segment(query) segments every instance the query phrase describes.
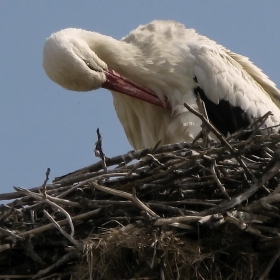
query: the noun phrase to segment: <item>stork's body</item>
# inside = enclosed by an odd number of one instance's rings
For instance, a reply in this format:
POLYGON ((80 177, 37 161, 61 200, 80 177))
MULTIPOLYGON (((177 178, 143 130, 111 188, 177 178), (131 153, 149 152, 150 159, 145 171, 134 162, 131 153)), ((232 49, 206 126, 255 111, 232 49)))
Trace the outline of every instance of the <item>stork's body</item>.
MULTIPOLYGON (((116 111, 131 144, 136 149, 152 147, 159 141, 163 144, 192 140, 201 130, 201 121, 184 107, 184 101, 196 108, 196 99, 198 92, 204 99, 210 120, 225 134, 233 132, 251 123, 255 119, 270 111, 274 114, 266 121, 265 127, 280 124, 280 113, 279 106, 280 94, 274 83, 245 57, 231 52, 213 41, 196 33, 193 29, 187 29, 181 24, 170 21, 154 21, 147 25, 139 27, 120 41, 100 34, 78 29, 68 29, 57 32, 47 39, 44 51, 44 60, 43 65, 46 72, 53 81, 68 89, 80 91, 86 91, 99 88, 106 84, 108 69, 112 70, 140 85, 151 90, 156 94, 163 104, 167 101, 172 109, 157 106, 141 100, 112 91, 116 111)), ((114 89, 114 86, 106 88, 114 89)))

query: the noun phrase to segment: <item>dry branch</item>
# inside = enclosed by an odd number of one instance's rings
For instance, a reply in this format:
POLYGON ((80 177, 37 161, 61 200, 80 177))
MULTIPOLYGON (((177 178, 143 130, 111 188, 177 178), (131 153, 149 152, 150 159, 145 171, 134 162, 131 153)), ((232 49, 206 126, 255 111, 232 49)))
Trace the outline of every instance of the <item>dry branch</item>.
MULTIPOLYGON (((101 134, 98 135, 97 149, 101 158, 99 162, 55 179, 53 183, 48 184, 49 170, 42 186, 28 190, 15 187, 16 193, 0 194, 0 199, 17 199, 0 207, 0 255, 1 259, 0 278, 69 279, 219 279, 270 279, 279 272, 280 222, 280 170, 279 134, 256 135, 268 114, 249 127, 216 144, 212 141, 207 143, 206 138, 201 142, 173 144, 139 151, 131 151, 126 154, 111 158, 105 157, 101 145, 101 134), (238 141, 239 137, 252 133, 248 140, 238 141)), ((204 133, 214 132, 204 119, 204 133)))

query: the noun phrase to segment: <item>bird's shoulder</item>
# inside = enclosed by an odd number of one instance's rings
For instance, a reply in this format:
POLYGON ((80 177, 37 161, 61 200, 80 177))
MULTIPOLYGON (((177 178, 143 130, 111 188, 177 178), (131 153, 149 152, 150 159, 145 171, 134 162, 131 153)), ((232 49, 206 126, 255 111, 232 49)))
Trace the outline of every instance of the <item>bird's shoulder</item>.
POLYGON ((155 20, 145 25, 141 25, 135 29, 131 31, 128 35, 122 38, 123 41, 133 44, 137 45, 146 44, 155 44, 157 41, 159 45, 165 43, 183 42, 187 39, 191 40, 195 40, 195 37, 198 35, 194 29, 187 29, 183 24, 170 20, 155 20))
MULTIPOLYGON (((228 87, 226 80, 230 86, 235 87, 234 83, 240 83, 240 76, 245 77, 247 87, 248 85, 259 88, 269 95, 278 104, 280 104, 280 96, 279 91, 274 83, 256 66, 245 56, 235 53, 205 36, 199 34, 193 29, 187 29, 183 24, 170 20, 155 20, 150 23, 145 25, 141 25, 121 40, 136 46, 142 51, 143 55, 147 60, 147 63, 165 67, 169 66, 170 70, 177 68, 188 77, 200 75, 199 79, 201 84, 205 84, 205 90, 207 91, 206 87, 210 87, 209 91, 217 90, 217 86, 221 85, 221 88, 228 87), (212 83, 208 81, 212 76, 212 83)), ((216 94, 218 99, 222 98, 221 94, 216 94)))

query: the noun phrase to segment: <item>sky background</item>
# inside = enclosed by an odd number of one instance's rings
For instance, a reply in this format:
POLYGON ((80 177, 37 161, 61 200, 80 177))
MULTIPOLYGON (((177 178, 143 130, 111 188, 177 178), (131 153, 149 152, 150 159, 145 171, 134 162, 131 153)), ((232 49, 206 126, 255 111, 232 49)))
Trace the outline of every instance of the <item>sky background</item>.
POLYGON ((51 179, 91 164, 98 160, 93 153, 96 136, 96 130, 99 126, 103 139, 103 147, 105 154, 109 157, 125 153, 131 149, 115 113, 110 92, 103 90, 86 93, 81 93, 66 91, 49 80, 42 69, 42 51, 45 39, 52 33, 67 27, 76 27, 99 32, 120 39, 141 24, 147 23, 155 19, 172 19, 182 23, 188 28, 194 28, 200 33, 216 41, 233 51, 249 57, 259 67, 279 86, 280 82, 279 68, 280 62, 280 1, 273 0, 259 1, 217 1, 213 0, 205 1, 190 0, 186 1, 135 1, 129 0, 108 1, 0 1, 0 8, 0 119, 0 193, 13 192, 13 186, 29 188, 41 185, 44 181, 46 169, 51 168, 51 179))

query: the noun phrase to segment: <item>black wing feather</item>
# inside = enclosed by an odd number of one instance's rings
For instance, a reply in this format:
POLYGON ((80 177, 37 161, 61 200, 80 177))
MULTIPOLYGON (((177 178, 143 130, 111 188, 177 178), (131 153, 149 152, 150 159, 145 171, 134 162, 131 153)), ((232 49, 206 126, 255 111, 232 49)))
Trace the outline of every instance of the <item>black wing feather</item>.
MULTIPOLYGON (((199 87, 194 88, 194 93, 196 96, 199 94, 201 99, 204 101, 208 116, 211 122, 223 135, 227 136, 228 133, 232 134, 238 130, 246 127, 252 123, 253 121, 252 117, 247 114, 239 107, 231 105, 227 100, 222 100, 217 104, 209 100, 202 89, 198 86, 199 87)), ((196 78, 193 79, 197 82, 196 78)))

